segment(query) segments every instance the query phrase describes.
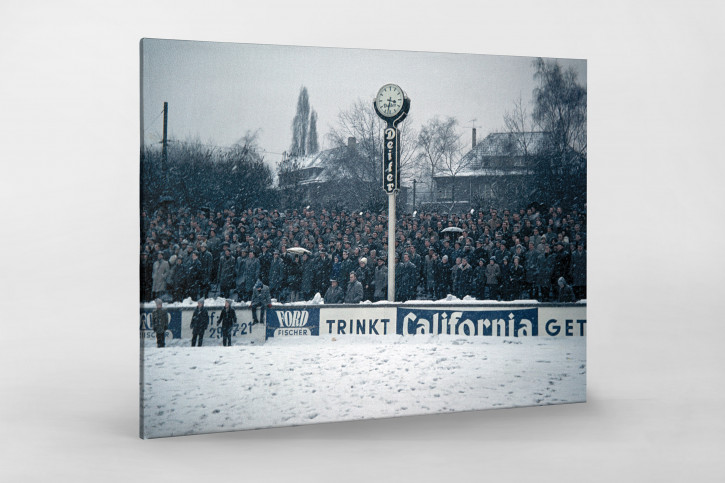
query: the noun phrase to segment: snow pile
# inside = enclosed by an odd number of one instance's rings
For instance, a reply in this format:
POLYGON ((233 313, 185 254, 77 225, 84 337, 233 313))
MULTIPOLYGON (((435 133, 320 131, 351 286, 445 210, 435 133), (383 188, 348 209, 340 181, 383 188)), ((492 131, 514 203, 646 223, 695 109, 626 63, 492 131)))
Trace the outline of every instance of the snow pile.
POLYGON ((147 438, 279 426, 481 409, 579 402, 585 401, 586 365, 586 338, 541 338, 519 339, 493 338, 463 338, 456 336, 427 336, 383 338, 374 336, 320 340, 316 338, 274 338, 261 345, 210 346, 192 349, 187 341, 174 341, 166 348, 145 347, 143 393, 144 428, 147 438))

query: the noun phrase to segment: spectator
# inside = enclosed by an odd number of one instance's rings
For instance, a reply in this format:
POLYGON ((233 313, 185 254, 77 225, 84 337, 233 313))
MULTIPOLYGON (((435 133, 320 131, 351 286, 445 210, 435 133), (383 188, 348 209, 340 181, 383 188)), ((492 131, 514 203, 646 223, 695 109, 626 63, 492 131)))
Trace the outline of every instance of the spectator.
POLYGON ((258 280, 254 286, 251 301, 251 308, 253 321, 252 325, 256 325, 258 323, 264 323, 266 310, 267 308, 271 308, 271 301, 270 290, 268 286, 263 284, 262 280, 258 280), (259 317, 256 315, 259 309, 259 317))
POLYGON ((361 302, 363 297, 363 288, 360 282, 356 278, 355 272, 350 272, 349 278, 348 288, 344 299, 344 303, 349 304, 356 304, 361 302))
POLYGON ((280 295, 284 278, 284 264, 279 255, 279 250, 274 250, 272 259, 269 270, 269 285, 271 297, 273 297, 280 301, 280 295))
POLYGON ((209 322, 209 315, 207 310, 204 306, 204 299, 198 299, 197 306, 192 316, 190 327, 192 330, 192 335, 191 346, 194 347, 196 346, 201 347, 203 343, 203 338, 206 330, 207 330, 209 322))
POLYGON ((330 286, 327 290, 324 297, 324 304, 338 304, 344 302, 344 295, 340 286, 335 278, 330 279, 330 286))
POLYGON ((225 298, 229 296, 231 291, 235 285, 235 259, 231 255, 231 251, 229 245, 225 243, 224 254, 220 260, 218 272, 219 276, 218 281, 220 288, 220 295, 225 298))
POLYGON ((387 266, 385 264, 385 260, 381 257, 377 259, 377 267, 375 268, 374 279, 374 300, 376 301, 387 300, 388 274, 387 266))
POLYGON ((485 299, 498 300, 500 295, 499 289, 501 278, 501 271, 500 267, 496 262, 496 256, 491 256, 485 271, 486 275, 486 292, 485 299))
POLYGON ((168 327, 168 322, 169 316, 167 311, 162 307, 162 300, 157 298, 155 302, 156 304, 156 308, 152 313, 152 328, 156 335, 157 343, 157 347, 161 348, 165 346, 165 333, 168 327))
POLYGON ((586 299, 586 252, 582 243, 578 243, 576 251, 575 250, 571 257, 571 276, 574 294, 575 294, 576 300, 586 299))
POLYGON ((558 280, 558 285, 559 289, 558 300, 560 302, 575 302, 574 294, 572 288, 566 282, 565 277, 560 277, 558 280))
POLYGON ((231 307, 232 299, 227 299, 217 322, 217 326, 221 325, 222 331, 222 346, 231 346, 231 335, 233 326, 237 321, 236 313, 231 307))
POLYGON ((169 275, 170 267, 168 262, 164 258, 164 253, 160 250, 157 255, 157 261, 154 261, 152 273, 152 295, 155 299, 161 297, 165 292, 167 288, 167 278, 169 275))

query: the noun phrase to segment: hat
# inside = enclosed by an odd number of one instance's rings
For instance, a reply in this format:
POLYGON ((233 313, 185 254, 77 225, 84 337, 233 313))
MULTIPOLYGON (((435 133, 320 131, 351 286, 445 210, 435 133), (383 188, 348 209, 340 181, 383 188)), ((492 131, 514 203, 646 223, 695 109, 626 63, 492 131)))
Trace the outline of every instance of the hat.
POLYGON ((364 264, 367 264, 367 258, 363 257, 359 259, 359 261, 364 264))
POLYGON ((561 285, 566 285, 566 281, 564 277, 560 277, 558 280, 558 284, 561 285))
POLYGON ((258 280, 255 285, 254 284, 255 289, 259 289, 262 288, 263 284, 262 284, 261 280, 258 280))
POLYGON ((158 299, 155 299, 155 302, 158 306, 158 304, 162 304, 163 303, 161 299, 160 298, 156 298, 158 299))
POLYGON ((330 278, 330 282, 337 282, 337 279, 335 278, 330 278))
POLYGON ((204 300, 205 299, 201 298, 196 302, 201 304, 204 305, 204 300))

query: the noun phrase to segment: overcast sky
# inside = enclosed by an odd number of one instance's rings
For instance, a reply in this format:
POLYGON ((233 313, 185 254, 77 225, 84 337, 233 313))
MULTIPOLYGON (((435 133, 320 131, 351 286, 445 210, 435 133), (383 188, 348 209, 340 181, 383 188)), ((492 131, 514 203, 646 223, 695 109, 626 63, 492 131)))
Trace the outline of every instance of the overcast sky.
MULTIPOLYGON (((409 122, 416 128, 434 116, 454 116, 465 129, 464 139, 470 149, 472 120, 476 119, 479 141, 488 133, 502 130, 504 114, 520 96, 531 113, 531 93, 535 87, 531 57, 524 57, 263 45, 161 40, 144 40, 142 52, 142 103, 144 142, 148 144, 161 141, 163 101, 169 102, 168 130, 170 139, 182 141, 196 139, 206 143, 226 147, 236 142, 248 131, 259 131, 259 141, 268 162, 275 166, 291 143, 291 127, 301 86, 307 87, 311 106, 318 114, 319 140, 322 148, 329 148, 325 136, 336 123, 339 111, 347 109, 360 98, 371 105, 380 86, 391 82, 400 85, 411 99, 409 122)), ((574 68, 581 84, 586 85, 586 61, 558 59, 562 66, 574 68)))

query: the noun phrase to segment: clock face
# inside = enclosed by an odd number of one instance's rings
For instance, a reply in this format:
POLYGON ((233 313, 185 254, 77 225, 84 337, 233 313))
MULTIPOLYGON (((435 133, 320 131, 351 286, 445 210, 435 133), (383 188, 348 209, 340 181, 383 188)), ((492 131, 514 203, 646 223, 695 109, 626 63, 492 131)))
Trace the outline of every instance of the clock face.
POLYGON ((394 84, 387 84, 380 89, 376 97, 376 104, 379 111, 386 117, 392 117, 398 114, 403 107, 404 95, 402 89, 398 86, 394 84))

